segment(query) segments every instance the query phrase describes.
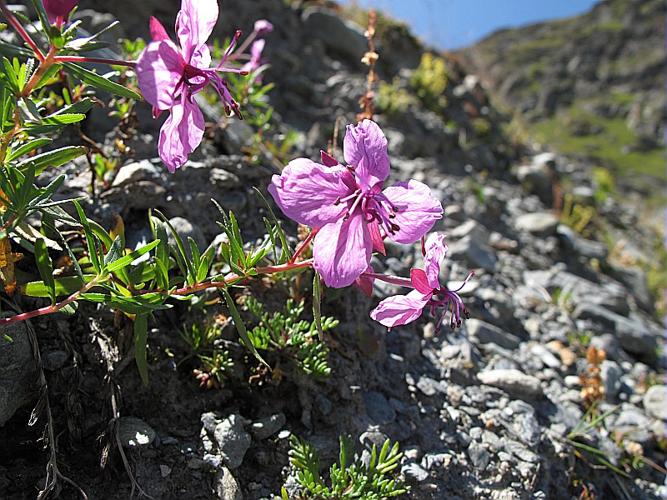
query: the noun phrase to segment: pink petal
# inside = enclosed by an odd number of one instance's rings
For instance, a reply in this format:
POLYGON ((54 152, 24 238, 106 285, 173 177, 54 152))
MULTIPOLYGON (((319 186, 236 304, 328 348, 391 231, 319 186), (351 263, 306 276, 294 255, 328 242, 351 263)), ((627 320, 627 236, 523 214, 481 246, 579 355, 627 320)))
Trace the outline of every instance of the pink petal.
POLYGON ((337 199, 342 198, 354 191, 350 186, 353 181, 352 176, 347 169, 341 166, 337 167, 327 167, 305 158, 299 158, 290 162, 284 169, 281 175, 274 175, 268 190, 285 215, 299 223, 318 228, 342 218, 347 208, 347 203, 336 203, 337 199))
POLYGON ((389 328, 407 324, 414 321, 420 317, 424 308, 431 296, 425 296, 415 289, 406 295, 398 295, 387 298, 380 302, 376 308, 370 314, 371 318, 389 328))
POLYGON ((426 274, 424 270, 412 268, 410 272, 410 276, 412 284, 416 290, 425 295, 431 294, 434 288, 430 286, 429 281, 426 274))
POLYGON ((363 214, 359 210, 346 219, 341 218, 334 223, 328 224, 321 228, 314 239, 313 252, 314 261, 313 266, 320 274, 328 287, 339 288, 351 285, 367 268, 370 262, 372 246, 371 240, 363 214))
POLYGON ((150 42, 138 59, 136 69, 139 87, 143 96, 152 106, 162 110, 166 110, 173 106, 179 96, 181 89, 181 81, 185 67, 185 63, 175 44, 169 40, 150 42))
POLYGON ((391 221, 400 228, 395 233, 387 235, 397 243, 408 244, 414 243, 427 233, 442 216, 443 211, 441 203, 434 198, 429 187, 415 179, 410 181, 398 183, 384 190, 383 193, 396 208, 396 217, 391 221))
POLYGON ((344 142, 344 158, 349 165, 355 168, 355 172, 361 186, 367 188, 385 180, 388 176, 390 167, 387 149, 387 141, 380 127, 374 122, 370 120, 363 120, 360 124, 347 126, 344 142))
POLYGON ((386 250, 384 245, 383 238, 380 232, 379 224, 375 221, 371 221, 373 222, 368 223, 369 230, 371 237, 373 248, 373 250, 378 252, 383 255, 386 255, 386 250))
POLYGON ((169 40, 170 39, 164 27, 156 17, 151 16, 149 20, 149 27, 151 35, 152 40, 155 41, 169 40))
POLYGON ((192 56, 197 53, 201 55, 202 49, 211 34, 218 19, 219 11, 217 0, 182 0, 181 5, 181 9, 178 14, 176 24, 176 30, 179 42, 181 46, 185 60, 194 65, 194 61, 192 61, 192 56))
POLYGON ((323 150, 320 150, 320 153, 322 164, 329 167, 339 165, 339 162, 333 157, 323 150))
POLYGON ((273 25, 268 20, 264 19, 258 19, 254 24, 254 30, 258 36, 259 36, 273 32, 273 25))
POLYGON ((43 0, 43 7, 51 24, 61 24, 73 8, 78 4, 78 0, 43 0))
POLYGON ((191 101, 191 96, 183 94, 180 103, 173 106, 170 115, 161 128, 158 146, 160 156, 170 172, 173 172, 187 161, 189 155, 198 147, 202 140, 205 126, 203 114, 197 104, 191 101))
POLYGON ((445 234, 435 233, 430 235, 425 245, 424 268, 427 276, 429 285, 434 289, 440 288, 439 276, 440 272, 440 264, 444 258, 447 252, 447 246, 444 241, 445 239, 445 234))

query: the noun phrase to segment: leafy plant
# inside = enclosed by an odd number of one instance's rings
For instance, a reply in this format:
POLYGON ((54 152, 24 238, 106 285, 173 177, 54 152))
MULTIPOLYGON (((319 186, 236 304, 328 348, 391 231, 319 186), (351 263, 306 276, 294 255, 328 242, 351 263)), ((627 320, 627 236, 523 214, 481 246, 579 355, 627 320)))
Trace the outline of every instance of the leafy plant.
MULTIPOLYGON (((387 438, 379 452, 374 444, 367 464, 359 456, 352 457, 353 447, 350 437, 340 436, 339 461, 329 468, 329 486, 321 475, 319 458, 313 446, 293 435, 290 440, 291 448, 289 453, 291 466, 295 472, 299 487, 295 499, 354 499, 379 500, 398 496, 407 493, 408 489, 400 479, 396 478, 395 472, 402 456, 398 443, 392 444, 387 438)), ((284 500, 289 498, 287 490, 283 486, 280 498, 284 500)))
POLYGON ((417 96, 424 104, 428 108, 437 112, 441 111, 446 107, 447 101, 443 94, 447 86, 448 81, 446 63, 444 59, 427 52, 422 55, 419 65, 413 74, 410 83, 417 96))
POLYGON ((376 101, 377 106, 380 111, 389 115, 398 115, 406 112, 411 105, 416 102, 416 98, 405 89, 401 85, 399 78, 394 78, 393 82, 390 84, 383 81, 379 83, 377 92, 376 101))
MULTIPOLYGON (((260 323, 247 332, 253 346, 259 350, 271 351, 275 350, 293 360, 299 369, 305 373, 317 377, 327 377, 331 371, 328 365, 328 349, 326 345, 319 337, 317 322, 303 319, 304 307, 303 301, 296 303, 293 299, 288 299, 283 312, 268 313, 260 302, 253 297, 246 297, 245 306, 260 323)), ((322 317, 320 321, 321 331, 326 332, 339 324, 338 320, 330 317, 322 317)))

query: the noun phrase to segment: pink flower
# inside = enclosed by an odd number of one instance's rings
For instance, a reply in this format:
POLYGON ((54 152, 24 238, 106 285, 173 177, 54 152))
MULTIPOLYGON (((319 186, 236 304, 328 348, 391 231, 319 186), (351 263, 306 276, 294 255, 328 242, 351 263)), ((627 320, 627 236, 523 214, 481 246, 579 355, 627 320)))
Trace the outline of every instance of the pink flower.
POLYGON ((274 27, 268 20, 260 19, 254 22, 254 32, 259 36, 261 36, 272 32, 274 27))
POLYGON ((302 157, 291 161, 285 168, 280 176, 274 175, 269 191, 285 215, 299 223, 319 229, 313 244, 314 267, 322 276, 327 286, 337 288, 351 285, 368 267, 373 249, 384 254, 383 238, 387 237, 396 242, 406 244, 415 242, 428 232, 442 215, 442 205, 433 197, 428 186, 415 180, 401 182, 382 190, 383 181, 389 176, 389 162, 386 138, 377 124, 368 119, 355 126, 348 126, 344 142, 344 156, 348 166, 341 165, 327 153, 322 154, 323 165, 302 157))
POLYGON ((472 272, 459 289, 452 291, 439 283, 440 264, 446 255, 447 247, 444 241, 444 235, 433 234, 428 239, 424 248, 424 269, 411 269, 411 284, 415 289, 405 295, 398 295, 386 298, 370 313, 371 318, 390 328, 412 322, 420 317, 424 308, 428 307, 430 312, 434 317, 437 308, 443 308, 444 310, 438 321, 437 328, 443 323, 448 311, 451 315, 450 326, 454 328, 461 325, 461 316, 468 318, 468 312, 457 292, 465 285, 472 275, 472 272))
POLYGON ((201 143, 204 131, 204 117, 193 96, 210 83, 220 95, 227 113, 231 110, 239 116, 238 106, 230 94, 225 81, 218 75, 217 71, 240 71, 221 67, 235 46, 240 34, 238 30, 219 65, 210 69, 211 55, 206 43, 218 19, 218 5, 216 0, 183 0, 176 21, 176 32, 180 47, 171 40, 165 29, 155 17, 150 18, 150 28, 152 40, 138 59, 136 68, 139 86, 145 99, 153 106, 154 117, 169 109, 170 115, 161 128, 158 147, 161 158, 172 173, 186 162, 188 157, 201 143))
POLYGON ((50 23, 59 27, 63 24, 65 20, 74 7, 78 4, 78 0, 43 0, 43 5, 50 23))
MULTIPOLYGON (((245 72, 250 73, 257 69, 261 66, 261 59, 262 53, 266 43, 264 39, 260 39, 255 41, 251 46, 250 53, 250 59, 247 63, 242 66, 241 70, 245 72)), ((258 80, 262 77, 259 74, 257 78, 258 80)))

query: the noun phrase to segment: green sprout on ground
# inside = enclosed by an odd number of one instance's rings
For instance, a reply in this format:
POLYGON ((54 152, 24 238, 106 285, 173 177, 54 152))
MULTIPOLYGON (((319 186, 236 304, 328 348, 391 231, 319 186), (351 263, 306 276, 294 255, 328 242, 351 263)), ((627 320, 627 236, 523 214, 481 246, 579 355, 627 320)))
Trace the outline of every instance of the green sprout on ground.
MULTIPOLYGON (((285 306, 284 312, 279 311, 271 313, 266 311, 264 305, 252 297, 246 297, 245 304, 248 310, 256 319, 258 323, 255 327, 248 331, 248 335, 254 347, 261 351, 275 351, 294 362, 299 370, 306 374, 316 377, 325 377, 329 375, 331 370, 328 364, 328 349, 326 345, 319 337, 316 322, 302 319, 305 307, 303 301, 296 303, 293 299, 288 299, 285 306)), ((330 317, 321 317, 321 324, 322 332, 326 332, 337 326, 339 321, 330 317)))
POLYGON ((348 436, 340 436, 339 461, 329 468, 329 485, 320 473, 320 461, 317 453, 312 445, 293 435, 290 440, 291 448, 289 454, 291 466, 295 472, 299 487, 296 496, 290 497, 285 486, 281 491, 281 495, 276 500, 295 498, 300 500, 311 499, 354 499, 377 500, 399 496, 408 493, 408 488, 396 475, 396 470, 402 457, 398 443, 392 444, 388 438, 378 452, 377 447, 373 445, 367 463, 357 456, 353 456, 353 444, 348 436))

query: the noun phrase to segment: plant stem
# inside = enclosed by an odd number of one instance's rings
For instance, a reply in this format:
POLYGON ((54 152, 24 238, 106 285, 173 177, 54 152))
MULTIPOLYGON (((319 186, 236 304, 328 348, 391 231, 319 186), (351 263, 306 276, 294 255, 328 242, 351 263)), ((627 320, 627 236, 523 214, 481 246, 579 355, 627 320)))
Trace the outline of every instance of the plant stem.
MULTIPOLYGON (((103 276, 97 276, 76 292, 71 295, 61 302, 35 310, 28 312, 19 314, 8 318, 0 318, 0 327, 37 317, 55 313, 80 298, 80 296, 99 284, 103 276)), ((180 288, 166 293, 180 296, 187 295, 212 288, 224 288, 246 277, 232 273, 226 277, 224 281, 208 281, 180 288)), ((274 266, 260 267, 256 268, 257 274, 271 274, 305 268, 312 266, 312 259, 296 263, 290 263, 274 266)))
POLYGON ((12 27, 32 50, 39 61, 42 62, 46 59, 43 53, 18 20, 14 15, 7 7, 4 0, 0 0, 0 10, 9 23, 12 27))
POLYGON ((25 86, 22 93, 22 97, 27 97, 31 94, 35 87, 40 81, 43 76, 50 67, 54 64, 55 60, 56 48, 53 46, 51 46, 45 58, 41 61, 39 66, 25 86))
POLYGON ((56 313, 68 305, 77 300, 80 296, 88 291, 98 284, 101 279, 101 276, 96 276, 79 290, 71 295, 61 302, 35 310, 29 312, 23 313, 7 318, 0 318, 0 326, 5 326, 9 324, 45 315, 56 313))
POLYGON ((304 240, 300 243, 296 249, 294 254, 288 261, 290 264, 295 262, 299 255, 306 249, 308 245, 316 235, 319 229, 313 229, 304 240))
POLYGON ((90 63, 96 63, 120 66, 124 66, 133 68, 137 66, 135 61, 116 60, 112 59, 78 56, 57 56, 53 59, 55 63, 68 63, 66 62, 83 63, 87 62, 90 63))

